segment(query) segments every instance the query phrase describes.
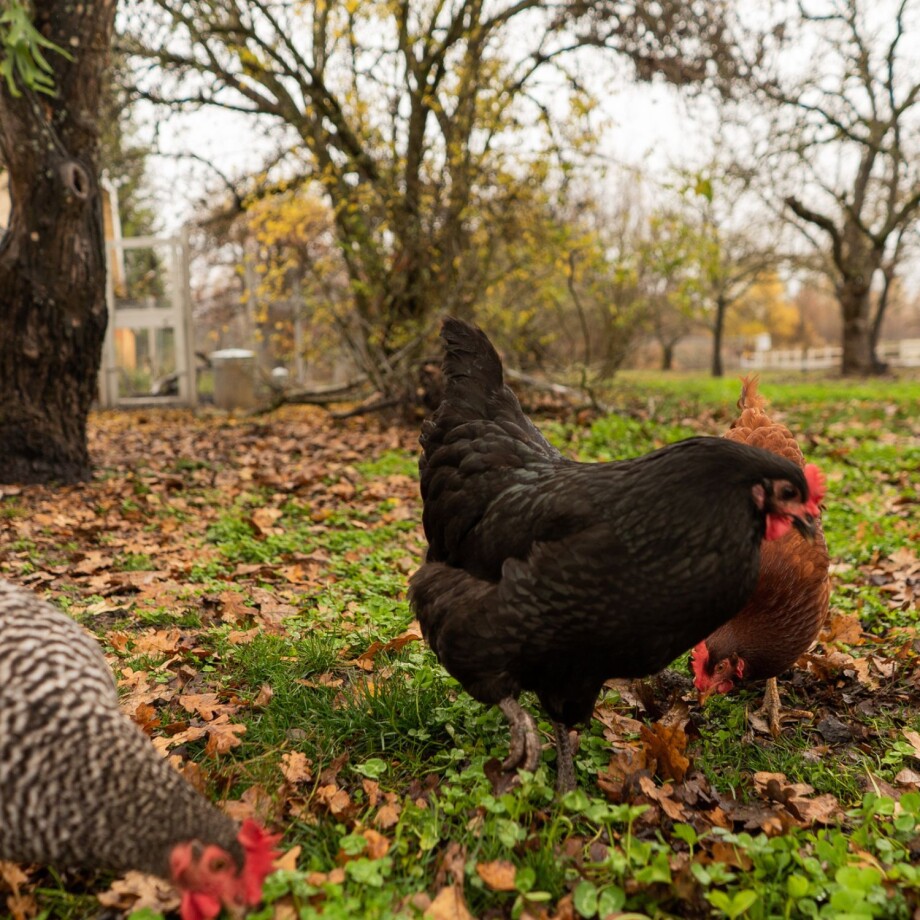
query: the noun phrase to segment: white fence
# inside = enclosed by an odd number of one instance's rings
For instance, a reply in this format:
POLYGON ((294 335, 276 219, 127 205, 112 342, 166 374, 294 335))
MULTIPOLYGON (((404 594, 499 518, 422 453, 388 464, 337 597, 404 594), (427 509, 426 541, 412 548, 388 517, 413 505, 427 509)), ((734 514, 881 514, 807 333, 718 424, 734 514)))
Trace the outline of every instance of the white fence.
MULTIPOLYGON (((749 352, 741 356, 741 367, 745 369, 777 369, 814 370, 839 368, 842 358, 842 348, 838 346, 824 346, 820 347, 749 352)), ((896 342, 883 342, 878 346, 877 355, 881 361, 893 367, 920 367, 920 339, 906 339, 896 342)))

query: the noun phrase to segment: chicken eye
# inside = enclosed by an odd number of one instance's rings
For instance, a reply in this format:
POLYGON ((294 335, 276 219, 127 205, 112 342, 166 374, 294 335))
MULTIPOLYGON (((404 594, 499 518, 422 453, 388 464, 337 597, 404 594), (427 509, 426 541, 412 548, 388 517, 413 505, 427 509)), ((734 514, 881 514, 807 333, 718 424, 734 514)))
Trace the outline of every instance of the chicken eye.
POLYGON ((798 497, 798 491, 792 486, 787 484, 780 489, 780 498, 785 501, 790 501, 798 497))
POLYGON ((209 865, 210 871, 216 873, 222 872, 227 866, 227 861, 221 857, 217 857, 212 860, 209 865))

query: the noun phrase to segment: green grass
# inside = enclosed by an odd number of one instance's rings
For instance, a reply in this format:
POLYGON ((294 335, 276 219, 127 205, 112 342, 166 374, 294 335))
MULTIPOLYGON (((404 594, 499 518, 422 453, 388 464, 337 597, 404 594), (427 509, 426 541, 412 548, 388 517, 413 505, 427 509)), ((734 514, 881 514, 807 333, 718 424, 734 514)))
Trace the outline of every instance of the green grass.
MULTIPOLYGON (((178 627, 195 630, 195 642, 166 657, 121 653, 123 664, 171 679, 184 665, 198 673, 221 699, 241 701, 233 720, 247 725, 240 746, 216 760, 205 755, 205 741, 188 744, 186 754, 204 767, 213 795, 236 798, 255 785, 268 795, 286 847, 302 846, 297 870, 276 873, 266 885, 267 905, 250 916, 269 920, 282 900, 301 918, 420 917, 424 902, 459 875, 468 909, 477 917, 555 916, 561 899, 570 899, 576 916, 799 918, 909 918, 920 906, 920 793, 892 796, 899 770, 920 765, 902 731, 920 729, 916 688, 905 682, 917 659, 896 630, 916 630, 917 608, 893 609, 882 586, 869 580, 864 567, 900 549, 917 546, 916 504, 907 503, 920 487, 920 441, 915 433, 918 384, 765 379, 761 390, 830 480, 825 525, 836 574, 833 612, 856 614, 876 643, 846 650, 855 656, 904 654, 896 676, 872 693, 844 674, 827 682, 801 673, 781 684, 785 703, 815 711, 778 739, 749 735, 747 711, 759 705, 757 689, 713 699, 705 710, 693 709, 692 766, 716 793, 753 808, 763 807, 752 778, 756 771, 779 773, 838 799, 842 814, 826 828, 710 828, 711 803, 686 808, 684 820, 649 819, 648 802, 608 800, 597 782, 618 746, 636 743, 633 735, 611 744, 596 721, 583 735, 577 761, 580 790, 557 801, 552 752, 517 789, 497 795, 486 775, 486 763, 507 753, 508 731, 499 713, 475 703, 440 667, 422 642, 377 652, 369 672, 354 663, 373 643, 390 641, 410 625, 406 579, 423 552, 417 505, 389 494, 399 477, 415 477, 416 453, 387 448, 350 465, 355 499, 331 500, 319 486, 289 494, 249 483, 243 492, 223 495, 205 481, 185 485, 187 507, 218 507, 196 534, 202 558, 186 564, 180 579, 187 592, 178 608, 156 607, 134 617, 133 630, 178 627), (225 623, 203 606, 203 598, 230 591, 256 606, 260 590, 283 596, 294 610, 277 629, 242 642, 233 636, 253 623, 225 623), (483 882, 476 865, 498 860, 514 865, 514 890, 496 892, 483 882), (294 789, 285 784, 281 759, 296 751, 312 762, 313 780, 294 789), (825 744, 815 724, 827 712, 841 716, 855 733, 850 743, 825 744), (330 769, 349 806, 338 813, 322 804, 321 775, 330 769), (275 574, 284 567, 314 565, 316 570, 294 589, 275 574), (281 512, 269 534, 253 524, 253 513, 269 506, 281 512), (386 854, 374 858, 364 832, 377 827, 390 844, 386 854), (399 808, 395 823, 376 824, 386 795, 399 808), (250 705, 265 684, 273 693, 263 706, 250 705)), ((560 448, 586 461, 634 455, 690 435, 722 432, 733 416, 737 381, 626 375, 604 396, 617 413, 584 427, 559 421, 542 426, 560 448)), ((92 900, 52 881, 37 894, 49 917, 87 916, 92 900)), ((40 563, 46 550, 25 536, 9 550, 22 565, 40 563)), ((157 559, 139 551, 116 556, 119 571, 143 570, 157 559)), ((209 460, 170 463, 175 474, 220 466, 209 460)), ((147 487, 137 481, 121 511, 134 514, 147 487)), ((610 692, 606 698, 623 716, 643 717, 610 692)), ((169 703, 160 714, 163 725, 188 716, 169 703)), ((12 525, 23 517, 21 497, 4 512, 12 525)), ((103 638, 112 623, 87 622, 103 638)), ((341 471, 330 470, 326 486, 343 482, 341 471)), ((542 720, 539 727, 548 743, 552 729, 542 720)))

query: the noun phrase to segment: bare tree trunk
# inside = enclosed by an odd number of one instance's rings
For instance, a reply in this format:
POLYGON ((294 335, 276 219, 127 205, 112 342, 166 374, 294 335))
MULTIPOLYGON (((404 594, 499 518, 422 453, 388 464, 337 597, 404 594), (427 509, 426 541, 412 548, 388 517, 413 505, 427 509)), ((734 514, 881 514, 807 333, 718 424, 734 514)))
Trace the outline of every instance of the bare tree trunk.
POLYGON ((34 0, 35 24, 38 30, 74 56, 71 62, 51 52, 57 95, 47 98, 23 87, 21 96, 12 96, 5 81, 0 81, 0 151, 8 171, 12 208, 9 228, 0 246, 0 482, 70 482, 89 478, 91 470, 86 441, 86 419, 94 396, 107 318, 105 303, 105 262, 100 193, 96 173, 99 103, 115 13, 115 0, 78 4, 68 0, 34 0))
POLYGON ((898 235, 895 251, 890 260, 882 266, 883 287, 880 293, 874 316, 871 323, 870 334, 870 347, 876 373, 885 373, 888 369, 888 365, 878 357, 878 345, 886 311, 889 304, 896 277, 903 237, 903 232, 898 235))
POLYGON ((723 377, 722 345, 725 315, 728 307, 726 296, 719 294, 716 300, 716 313, 713 331, 713 348, 711 366, 711 377, 723 377))
POLYGON ((665 371, 670 371, 673 367, 673 362, 675 346, 675 343, 670 342, 668 343, 662 343, 662 358, 661 369, 665 371))
POLYGON ((871 306, 869 286, 860 279, 859 283, 846 279, 838 285, 837 294, 842 309, 843 319, 843 354, 841 370, 844 375, 868 376, 877 373, 878 369, 874 354, 872 339, 872 325, 870 321, 871 306))

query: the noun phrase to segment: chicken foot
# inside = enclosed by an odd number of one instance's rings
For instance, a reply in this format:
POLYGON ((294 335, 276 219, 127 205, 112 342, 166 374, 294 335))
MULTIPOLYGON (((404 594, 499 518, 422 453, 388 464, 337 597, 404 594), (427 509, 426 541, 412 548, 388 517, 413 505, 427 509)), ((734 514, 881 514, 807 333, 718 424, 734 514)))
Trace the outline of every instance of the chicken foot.
POLYGON ((773 737, 777 738, 781 733, 781 725, 780 718, 781 706, 776 677, 767 679, 766 684, 763 704, 758 714, 762 716, 766 722, 773 737))
POLYGON ((556 791, 559 796, 576 789, 576 783, 574 764, 574 748, 569 730, 563 723, 554 721, 553 726, 555 734, 557 755, 557 776, 556 791))
POLYGON ((512 697, 506 697, 497 704, 509 723, 511 736, 509 755, 502 764, 502 769, 507 772, 520 768, 531 772, 535 771, 541 757, 541 748, 537 733, 535 721, 531 715, 523 709, 517 700, 512 697))
POLYGON ((797 718, 810 718, 812 713, 804 710, 792 709, 783 710, 779 695, 777 678, 767 678, 763 705, 755 714, 765 721, 773 737, 778 738, 782 732, 781 724, 785 720, 791 721, 797 718))

